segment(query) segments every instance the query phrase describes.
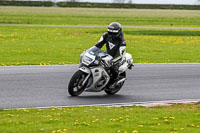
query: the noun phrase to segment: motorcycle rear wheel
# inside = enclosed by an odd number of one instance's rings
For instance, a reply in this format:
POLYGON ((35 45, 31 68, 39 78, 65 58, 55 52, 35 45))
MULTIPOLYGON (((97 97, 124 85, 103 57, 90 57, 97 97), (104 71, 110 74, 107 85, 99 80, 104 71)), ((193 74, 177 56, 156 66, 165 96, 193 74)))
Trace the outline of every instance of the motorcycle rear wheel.
MULTIPOLYGON (((123 86, 125 81, 122 82, 114 88, 114 89, 109 87, 109 85, 107 85, 106 89, 104 91, 109 95, 113 95, 117 93, 122 87, 123 86)), ((119 75, 123 78, 126 78, 126 72, 124 72, 119 75)))
POLYGON ((79 96, 85 89, 87 84, 86 82, 83 86, 82 84, 86 77, 86 74, 79 70, 72 76, 72 77, 69 83, 68 87, 68 91, 71 96, 79 96))

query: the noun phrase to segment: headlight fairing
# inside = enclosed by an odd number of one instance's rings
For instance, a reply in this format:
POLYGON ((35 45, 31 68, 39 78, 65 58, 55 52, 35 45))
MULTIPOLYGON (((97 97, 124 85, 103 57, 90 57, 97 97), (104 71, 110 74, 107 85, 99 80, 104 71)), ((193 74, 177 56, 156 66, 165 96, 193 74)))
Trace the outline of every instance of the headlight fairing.
POLYGON ((82 63, 88 65, 92 63, 93 61, 93 59, 85 55, 82 57, 82 63))
POLYGON ((87 66, 94 66, 92 65, 96 66, 100 64, 101 58, 96 55, 90 51, 87 51, 81 55, 81 63, 87 66))

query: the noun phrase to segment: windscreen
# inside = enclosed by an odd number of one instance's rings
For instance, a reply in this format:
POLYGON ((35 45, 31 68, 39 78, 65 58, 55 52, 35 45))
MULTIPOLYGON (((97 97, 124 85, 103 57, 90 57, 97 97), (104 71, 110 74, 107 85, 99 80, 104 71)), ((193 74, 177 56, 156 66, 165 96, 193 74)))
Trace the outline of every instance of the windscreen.
POLYGON ((91 55, 98 56, 103 57, 101 56, 106 56, 106 52, 102 50, 95 46, 91 48, 90 47, 89 52, 91 55))

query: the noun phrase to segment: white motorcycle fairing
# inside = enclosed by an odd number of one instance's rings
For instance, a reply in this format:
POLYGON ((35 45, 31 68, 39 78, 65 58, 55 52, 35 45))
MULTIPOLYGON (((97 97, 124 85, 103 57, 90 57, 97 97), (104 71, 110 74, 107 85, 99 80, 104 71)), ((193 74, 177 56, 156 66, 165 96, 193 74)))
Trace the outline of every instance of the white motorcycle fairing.
POLYGON ((97 92, 104 91, 109 95, 113 95, 117 93, 122 87, 123 86, 126 79, 126 71, 127 69, 131 69, 133 66, 132 61, 133 63, 133 60, 131 54, 126 53, 123 57, 122 61, 120 61, 117 67, 119 67, 118 71, 119 71, 118 75, 116 75, 116 81, 112 80, 111 78, 113 78, 113 74, 111 72, 110 68, 114 65, 115 65, 112 61, 112 57, 109 55, 104 51, 95 46, 93 46, 93 47, 83 52, 80 56, 81 57, 80 61, 79 70, 75 72, 70 81, 68 85, 68 91, 71 96, 78 96, 84 91, 93 92, 97 92), (111 77, 110 76, 109 74, 111 74, 111 77), (112 81, 110 82, 111 79, 112 81))
POLYGON ((88 74, 83 83, 84 85, 86 82, 87 81, 88 81, 87 84, 87 86, 85 90, 85 91, 92 92, 98 92, 103 90, 103 89, 108 83, 110 79, 110 77, 103 67, 99 66, 95 67, 89 69, 89 68, 82 66, 84 67, 79 68, 79 70, 83 71, 83 72, 88 74))
POLYGON ((132 55, 128 53, 126 53, 125 56, 125 61, 119 68, 119 72, 121 73, 127 71, 128 68, 132 65, 133 61, 132 55))

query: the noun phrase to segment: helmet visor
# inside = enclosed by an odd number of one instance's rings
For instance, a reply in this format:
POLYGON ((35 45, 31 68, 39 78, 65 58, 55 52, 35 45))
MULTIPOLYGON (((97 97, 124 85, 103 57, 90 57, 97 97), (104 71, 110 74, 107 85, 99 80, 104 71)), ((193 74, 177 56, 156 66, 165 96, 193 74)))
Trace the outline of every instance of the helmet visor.
POLYGON ((120 30, 115 30, 107 29, 108 32, 115 33, 117 34, 119 31, 120 30))
POLYGON ((109 35, 113 37, 117 37, 119 32, 118 30, 111 30, 109 29, 107 30, 109 35))

